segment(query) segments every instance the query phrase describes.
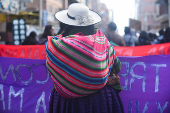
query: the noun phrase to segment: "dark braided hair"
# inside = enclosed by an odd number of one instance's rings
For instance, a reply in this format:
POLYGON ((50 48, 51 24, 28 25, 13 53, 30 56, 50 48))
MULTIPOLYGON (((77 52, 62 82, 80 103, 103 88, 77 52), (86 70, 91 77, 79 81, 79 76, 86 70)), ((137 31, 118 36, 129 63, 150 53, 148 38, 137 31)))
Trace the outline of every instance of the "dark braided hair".
POLYGON ((68 25, 66 29, 63 34, 64 38, 66 36, 75 34, 81 32, 85 35, 91 35, 95 33, 94 25, 84 26, 76 26, 68 25))
POLYGON ((62 33, 67 27, 68 25, 61 22, 59 22, 60 28, 60 29, 57 34, 58 35, 62 33))

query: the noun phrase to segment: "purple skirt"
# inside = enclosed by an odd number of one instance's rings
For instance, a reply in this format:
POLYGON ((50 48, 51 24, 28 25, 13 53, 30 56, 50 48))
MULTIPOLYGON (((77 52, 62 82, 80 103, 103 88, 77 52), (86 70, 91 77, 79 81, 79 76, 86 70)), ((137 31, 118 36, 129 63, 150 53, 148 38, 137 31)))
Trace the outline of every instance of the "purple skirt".
POLYGON ((54 89, 52 90, 50 99, 49 108, 49 113, 124 113, 124 110, 122 102, 119 95, 118 91, 109 86, 106 85, 104 88, 97 92, 88 96, 83 97, 79 98, 71 99, 64 98, 58 94, 56 90, 54 89))

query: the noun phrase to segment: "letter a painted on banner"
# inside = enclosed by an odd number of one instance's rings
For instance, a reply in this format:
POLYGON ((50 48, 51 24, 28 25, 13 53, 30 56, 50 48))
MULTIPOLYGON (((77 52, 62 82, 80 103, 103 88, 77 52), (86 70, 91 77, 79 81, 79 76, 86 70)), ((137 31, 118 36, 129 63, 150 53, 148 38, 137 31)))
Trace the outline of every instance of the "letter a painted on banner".
POLYGON ((42 94, 40 98, 38 99, 35 111, 35 113, 38 113, 39 107, 43 107, 44 111, 44 113, 47 113, 45 101, 45 92, 42 92, 42 94), (42 100, 42 105, 40 105, 40 103, 42 100))
POLYGON ((167 51, 167 54, 170 54, 170 46, 167 51))
POLYGON ((159 49, 159 53, 157 54, 162 55, 167 54, 165 52, 165 48, 163 44, 159 49))
POLYGON ((31 59, 32 57, 32 48, 29 48, 27 51, 27 58, 31 59))
POLYGON ((131 49, 129 50, 127 50, 122 53, 122 56, 132 56, 133 52, 133 50, 131 49))
POLYGON ((150 49, 147 54, 147 56, 153 55, 157 55, 156 54, 157 47, 153 47, 155 48, 150 49))
POLYGON ((21 51, 20 58, 25 58, 25 52, 23 48, 21 51))
POLYGON ((34 59, 40 59, 40 53, 38 48, 36 48, 34 54, 34 59))

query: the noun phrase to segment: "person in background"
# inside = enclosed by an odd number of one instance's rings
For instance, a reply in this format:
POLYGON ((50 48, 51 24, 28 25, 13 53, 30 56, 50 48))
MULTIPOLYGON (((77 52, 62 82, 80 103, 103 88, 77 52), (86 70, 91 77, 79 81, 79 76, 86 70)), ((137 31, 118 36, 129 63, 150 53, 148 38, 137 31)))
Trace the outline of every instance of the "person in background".
POLYGON ((169 43, 170 41, 170 27, 167 27, 165 31, 164 36, 165 43, 169 43))
POLYGON ((155 44, 164 43, 165 43, 164 34, 164 32, 165 34, 164 29, 161 29, 159 32, 159 36, 158 37, 156 42, 155 40, 155 44))
POLYGON ((158 40, 158 36, 155 34, 153 34, 154 39, 153 44, 158 44, 159 43, 158 40))
POLYGON ((148 33, 149 38, 152 45, 154 44, 154 35, 152 33, 148 33))
POLYGON ((157 36, 154 32, 153 35, 154 40, 157 39, 157 36))
POLYGON ((22 45, 36 45, 37 44, 36 37, 37 36, 36 32, 32 31, 29 35, 29 36, 25 38, 24 43, 23 41, 22 45))
POLYGON ((125 33, 124 38, 126 45, 127 46, 135 46, 136 41, 137 43, 137 39, 133 34, 132 36, 130 27, 125 27, 124 32, 125 33))
POLYGON ((117 25, 113 22, 111 22, 108 24, 108 28, 107 33, 105 33, 106 36, 111 44, 111 45, 116 46, 126 46, 125 42, 123 38, 124 37, 121 37, 117 32, 116 34, 117 25))
POLYGON ((115 52, 113 47, 103 33, 99 29, 95 29, 94 25, 101 21, 101 17, 95 12, 90 10, 86 5, 78 3, 74 3, 69 6, 67 10, 63 10, 56 13, 55 16, 60 22, 65 23, 67 27, 64 32, 59 35, 48 38, 48 42, 46 44, 46 52, 47 54, 46 65, 54 84, 54 87, 51 93, 49 105, 49 113, 123 113, 124 111, 123 105, 120 98, 119 93, 121 90, 119 79, 119 77, 115 75, 121 70, 121 64, 118 58, 116 57, 115 52))
POLYGON ((146 31, 141 31, 139 38, 139 42, 138 40, 139 44, 140 45, 151 45, 150 38, 146 31))
POLYGON ((54 27, 51 25, 47 25, 45 28, 43 33, 40 37, 37 43, 38 45, 42 45, 46 43, 48 39, 48 36, 54 36, 54 27))

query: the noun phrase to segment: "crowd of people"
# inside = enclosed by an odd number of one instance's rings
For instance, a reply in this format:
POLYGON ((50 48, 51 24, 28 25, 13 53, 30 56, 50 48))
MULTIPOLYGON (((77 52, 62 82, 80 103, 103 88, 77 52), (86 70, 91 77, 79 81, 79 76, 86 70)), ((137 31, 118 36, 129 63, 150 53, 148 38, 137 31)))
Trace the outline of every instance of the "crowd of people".
MULTIPOLYGON (((153 33, 148 33, 145 31, 141 31, 139 35, 140 36, 133 35, 131 32, 131 28, 129 27, 125 27, 124 31, 124 35, 122 36, 121 36, 116 32, 117 28, 117 26, 114 22, 110 22, 108 25, 108 28, 104 34, 108 39, 111 45, 116 46, 134 46, 151 45, 165 43, 166 43, 170 42, 170 27, 168 27, 165 29, 161 29, 159 32, 159 36, 153 33)), ((38 41, 36 40, 37 36, 36 32, 32 31, 28 37, 26 38, 22 44, 23 45, 42 45, 46 43, 48 39, 48 36, 55 36, 54 29, 53 25, 47 25, 44 30, 44 31, 40 37, 39 36, 38 41)), ((58 35, 60 34, 66 29, 67 25, 61 22, 60 23, 60 29, 57 34, 58 35)))
POLYGON ((148 33, 145 31, 141 31, 139 36, 138 37, 132 34, 130 27, 125 27, 124 32, 124 36, 121 37, 116 31, 117 27, 115 23, 114 22, 110 22, 108 26, 108 29, 105 34, 108 39, 113 46, 135 46, 150 45, 157 44, 166 43, 170 42, 170 27, 169 27, 165 29, 161 29, 159 32, 159 36, 155 35, 157 34, 152 33, 148 33))
POLYGON ((32 31, 29 36, 25 38, 24 43, 23 41, 22 45, 42 45, 46 43, 48 39, 48 36, 54 36, 55 32, 54 34, 54 26, 52 25, 49 25, 45 26, 44 32, 39 36, 41 37, 38 37, 36 33, 37 32, 32 31))

